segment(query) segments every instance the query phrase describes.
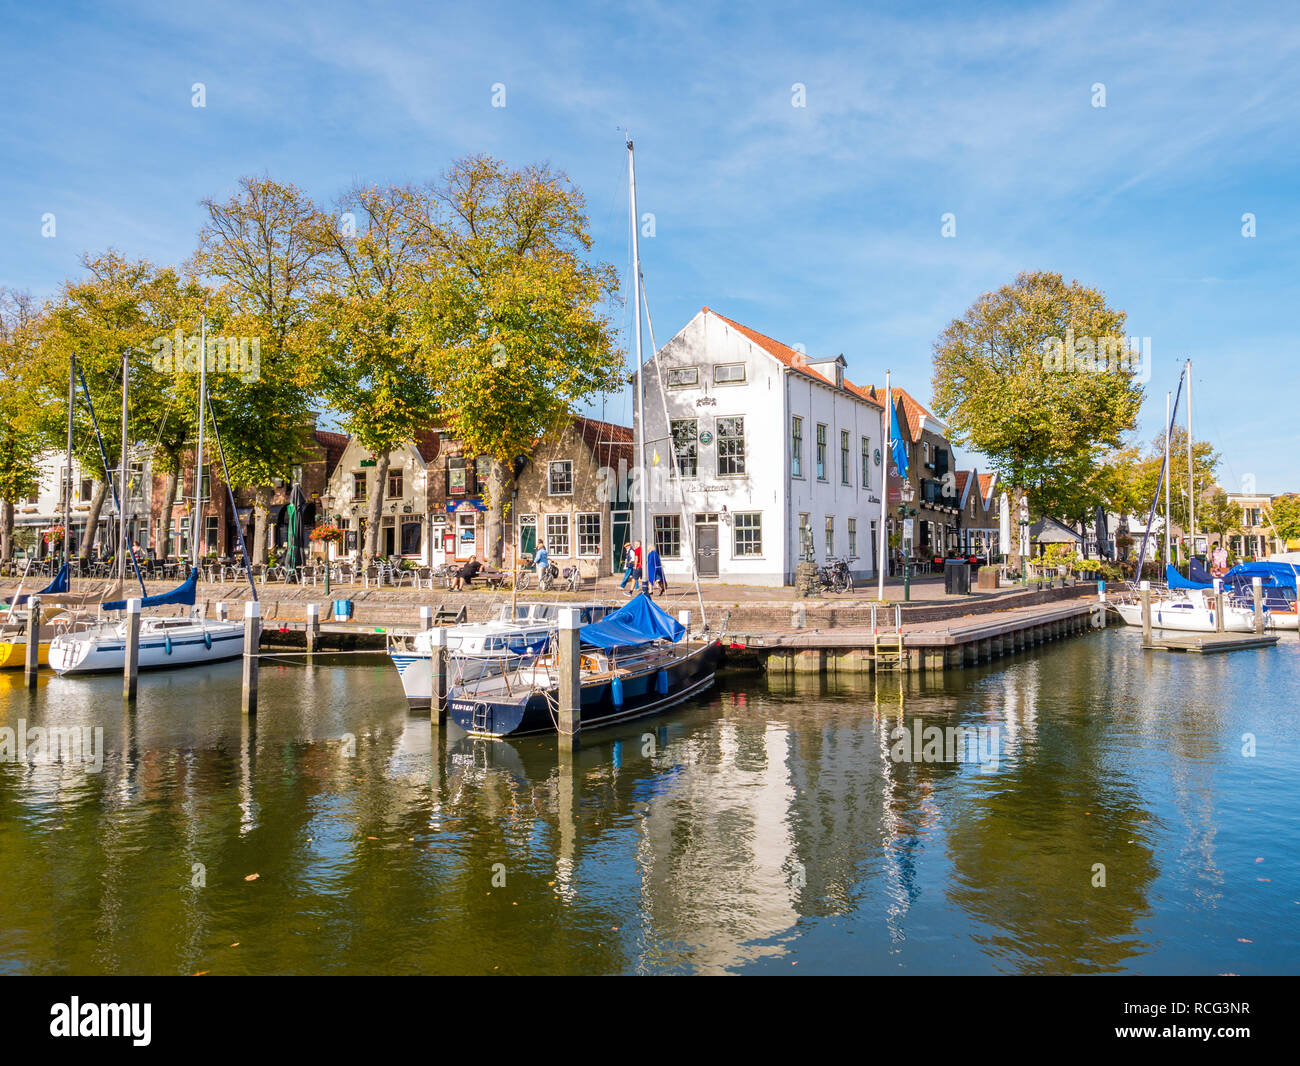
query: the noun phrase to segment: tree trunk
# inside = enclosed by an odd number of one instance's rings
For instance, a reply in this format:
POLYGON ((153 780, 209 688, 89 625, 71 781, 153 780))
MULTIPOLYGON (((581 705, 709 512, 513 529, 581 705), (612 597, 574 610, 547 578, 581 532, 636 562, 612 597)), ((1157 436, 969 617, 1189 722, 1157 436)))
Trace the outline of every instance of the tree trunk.
POLYGON ((178 477, 176 472, 170 472, 165 475, 163 494, 158 522, 155 533, 155 547, 159 561, 166 560, 171 553, 171 534, 172 514, 178 487, 178 477))
POLYGON ((0 501, 0 561, 7 563, 12 560, 14 517, 14 505, 9 501, 0 501))
POLYGON ((268 486, 255 489, 253 546, 250 555, 251 562, 255 564, 265 564, 267 560, 267 529, 270 501, 272 489, 268 486))
MULTIPOLYGON (((505 507, 508 497, 508 484, 505 465, 492 458, 490 463, 486 487, 487 509, 485 516, 485 561, 491 566, 500 568, 503 560, 503 531, 505 527, 505 507)), ((576 538, 576 529, 573 534, 576 538)))
POLYGON ((96 479, 88 513, 86 519, 85 533, 78 556, 84 561, 89 559, 94 548, 99 531, 98 524, 107 491, 107 487, 104 481, 96 479))
POLYGON ((387 478, 390 465, 390 454, 386 451, 377 452, 376 466, 376 484, 368 499, 367 516, 367 525, 364 549, 364 561, 367 565, 377 557, 383 501, 387 486, 387 478))

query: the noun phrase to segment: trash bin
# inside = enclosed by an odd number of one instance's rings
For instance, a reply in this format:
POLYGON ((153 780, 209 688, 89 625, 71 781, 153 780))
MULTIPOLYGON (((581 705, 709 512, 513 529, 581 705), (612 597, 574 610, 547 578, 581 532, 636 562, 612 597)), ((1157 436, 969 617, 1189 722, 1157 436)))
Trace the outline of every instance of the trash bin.
POLYGON ((944 561, 945 592, 950 595, 968 595, 970 590, 970 564, 964 559, 948 559, 944 561))
POLYGON ((344 599, 334 601, 334 620, 339 621, 350 621, 353 614, 353 601, 344 599))

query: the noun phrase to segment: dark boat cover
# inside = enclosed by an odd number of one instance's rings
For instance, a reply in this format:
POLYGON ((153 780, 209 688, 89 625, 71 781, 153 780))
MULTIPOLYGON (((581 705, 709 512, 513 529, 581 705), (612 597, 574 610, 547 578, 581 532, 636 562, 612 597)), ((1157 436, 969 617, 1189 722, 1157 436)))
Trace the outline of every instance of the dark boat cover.
POLYGON ((23 594, 15 598, 13 606, 20 606, 26 603, 31 596, 43 596, 47 594, 62 594, 70 591, 70 578, 69 565, 64 563, 51 583, 45 588, 37 592, 29 594, 23 594))
POLYGON ((1207 585, 1212 585, 1213 579, 1209 572, 1204 568, 1199 559, 1193 557, 1189 562, 1189 580, 1207 585))
POLYGON ((635 597, 628 603, 599 621, 579 627, 581 643, 608 651, 618 647, 643 645, 657 640, 680 641, 685 634, 685 628, 659 607, 644 593, 635 597))
MULTIPOLYGON (((192 606, 196 603, 198 572, 195 568, 181 585, 169 592, 144 598, 141 604, 142 608, 172 605, 187 605, 192 606)), ((126 610, 127 600, 102 603, 102 609, 108 611, 126 610)))

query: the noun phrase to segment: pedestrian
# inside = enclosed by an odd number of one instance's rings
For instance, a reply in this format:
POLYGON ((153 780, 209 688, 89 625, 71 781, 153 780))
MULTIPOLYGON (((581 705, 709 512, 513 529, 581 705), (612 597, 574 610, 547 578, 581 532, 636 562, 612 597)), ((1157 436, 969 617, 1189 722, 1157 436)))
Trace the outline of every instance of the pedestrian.
POLYGON ((659 554, 656 548, 651 548, 646 557, 646 589, 648 594, 651 584, 656 585, 659 594, 663 596, 667 591, 666 579, 659 554))
POLYGON ((542 584, 550 564, 548 551, 544 542, 539 544, 533 559, 533 565, 539 580, 539 585, 542 584))
POLYGON ((620 584, 620 589, 624 589, 627 585, 628 581, 632 579, 635 566, 635 557, 633 552, 631 542, 626 542, 623 547, 624 555, 624 566, 625 570, 623 580, 620 584))
POLYGON ((641 541, 639 539, 635 541, 632 550, 632 556, 633 566, 632 571, 633 583, 633 587, 629 595, 641 590, 643 571, 642 565, 643 561, 643 557, 641 541))
POLYGON ((1216 542, 1211 557, 1212 562, 1211 573, 1213 577, 1222 577, 1228 571, 1228 552, 1223 548, 1221 544, 1216 542))

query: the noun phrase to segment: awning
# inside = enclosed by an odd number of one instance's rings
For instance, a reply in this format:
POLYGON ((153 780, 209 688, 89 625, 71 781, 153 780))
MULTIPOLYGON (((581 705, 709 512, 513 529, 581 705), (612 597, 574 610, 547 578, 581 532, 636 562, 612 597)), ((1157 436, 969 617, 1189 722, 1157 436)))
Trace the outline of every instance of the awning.
POLYGON ((236 508, 236 513, 240 522, 246 522, 253 514, 254 508, 250 507, 236 508))

